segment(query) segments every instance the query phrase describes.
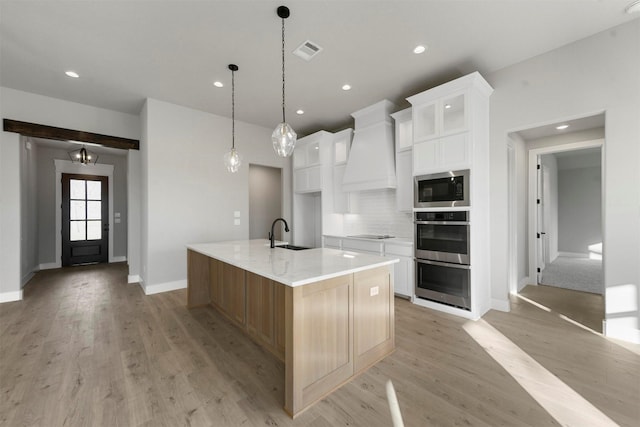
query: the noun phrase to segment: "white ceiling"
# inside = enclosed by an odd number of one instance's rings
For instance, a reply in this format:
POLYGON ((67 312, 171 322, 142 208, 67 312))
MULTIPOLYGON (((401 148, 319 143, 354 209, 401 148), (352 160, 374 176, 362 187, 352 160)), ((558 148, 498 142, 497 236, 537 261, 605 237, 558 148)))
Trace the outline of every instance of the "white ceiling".
MULTIPOLYGON (((272 128, 281 120, 280 20, 274 12, 282 1, 0 1, 0 82, 2 86, 137 115, 147 97, 230 117, 230 63, 236 63, 236 119, 272 128), (82 76, 78 79, 67 78, 63 72, 72 69, 82 76), (211 84, 217 79, 227 84, 220 90, 211 84)), ((286 22, 287 121, 302 135, 321 129, 335 130, 352 125, 350 113, 385 98, 406 107, 405 97, 476 70, 486 74, 636 18, 623 12, 630 0, 592 0, 356 1, 292 1, 284 2, 292 11, 286 22), (290 53, 308 38, 325 49, 308 63, 290 53), (411 52, 417 44, 428 44, 428 51, 418 56, 411 52), (346 82, 354 88, 346 93, 339 88, 346 82), (301 117, 293 113, 300 108, 307 113, 301 117)))

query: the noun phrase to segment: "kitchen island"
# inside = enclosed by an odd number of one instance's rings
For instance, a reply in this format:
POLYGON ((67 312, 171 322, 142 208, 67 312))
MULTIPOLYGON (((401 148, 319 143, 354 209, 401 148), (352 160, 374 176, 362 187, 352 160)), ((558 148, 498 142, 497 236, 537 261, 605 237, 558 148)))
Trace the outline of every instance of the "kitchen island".
POLYGON ((323 248, 295 251, 278 247, 270 249, 268 240, 251 240, 187 245, 188 276, 187 299, 188 307, 210 305, 233 322, 254 341, 285 363, 285 386, 284 409, 293 417, 343 384, 392 352, 395 347, 394 336, 393 265, 398 259, 323 248))

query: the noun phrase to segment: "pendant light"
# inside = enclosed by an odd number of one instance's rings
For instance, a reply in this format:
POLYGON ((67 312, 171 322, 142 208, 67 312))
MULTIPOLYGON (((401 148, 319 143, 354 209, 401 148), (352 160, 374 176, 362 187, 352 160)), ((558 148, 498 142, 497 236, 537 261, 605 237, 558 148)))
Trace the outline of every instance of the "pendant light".
POLYGON ((289 157, 293 152, 297 136, 295 132, 285 120, 285 23, 285 19, 290 16, 290 10, 285 6, 281 6, 277 8, 277 15, 282 19, 282 122, 277 126, 272 134, 272 140, 274 149, 278 156, 283 157, 289 157))
POLYGON ((239 69, 237 65, 233 64, 229 64, 228 67, 231 71, 232 75, 232 146, 231 150, 224 155, 224 163, 228 171, 229 172, 234 173, 238 171, 241 165, 242 159, 240 155, 235 148, 235 84, 234 73, 239 69))

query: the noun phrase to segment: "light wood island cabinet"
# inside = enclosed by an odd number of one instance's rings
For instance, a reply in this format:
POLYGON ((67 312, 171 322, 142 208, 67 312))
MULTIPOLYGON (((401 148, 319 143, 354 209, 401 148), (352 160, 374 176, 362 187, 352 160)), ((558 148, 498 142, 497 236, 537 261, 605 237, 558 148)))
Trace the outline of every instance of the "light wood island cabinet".
MULTIPOLYGON (((188 307, 211 305, 236 325, 254 341, 285 363, 285 391, 283 407, 293 417, 392 352, 395 347, 393 285, 393 260, 373 255, 359 254, 354 258, 343 257, 343 252, 331 249, 314 249, 298 253, 281 248, 263 249, 272 263, 288 262, 292 266, 315 262, 326 267, 323 274, 316 280, 312 277, 295 281, 295 270, 288 272, 282 283, 268 276, 272 274, 266 271, 262 274, 244 269, 241 261, 233 265, 214 257, 215 251, 201 253, 191 248, 199 245, 191 245, 188 250, 188 307), (335 261, 351 267, 337 267, 327 275, 326 266, 335 261)), ((256 261, 255 247, 250 260, 256 261)))

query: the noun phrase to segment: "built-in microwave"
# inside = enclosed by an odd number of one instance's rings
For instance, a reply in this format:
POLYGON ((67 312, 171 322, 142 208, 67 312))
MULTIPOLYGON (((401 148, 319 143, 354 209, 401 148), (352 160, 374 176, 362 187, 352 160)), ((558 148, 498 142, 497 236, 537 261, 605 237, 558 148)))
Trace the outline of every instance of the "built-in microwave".
POLYGON ((448 207, 470 206, 469 193, 470 187, 469 170, 460 170, 441 173, 417 176, 414 179, 414 208, 448 207))

